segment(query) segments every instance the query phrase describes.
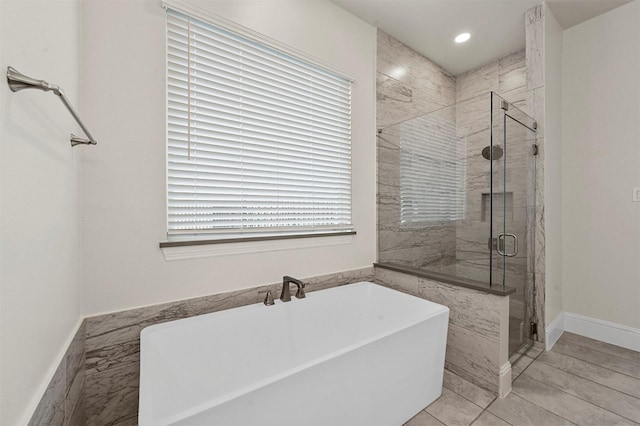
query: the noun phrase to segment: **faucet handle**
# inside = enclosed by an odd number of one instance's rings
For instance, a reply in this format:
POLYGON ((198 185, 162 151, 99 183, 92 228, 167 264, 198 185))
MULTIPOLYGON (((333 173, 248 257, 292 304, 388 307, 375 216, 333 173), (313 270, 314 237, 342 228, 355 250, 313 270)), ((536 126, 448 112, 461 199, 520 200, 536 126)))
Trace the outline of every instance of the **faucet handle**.
POLYGON ((273 305, 275 304, 271 289, 269 290, 266 295, 263 303, 267 306, 273 305))
POLYGON ((306 297, 305 293, 304 288, 306 284, 302 282, 300 286, 299 286, 295 295, 296 298, 301 299, 306 297))

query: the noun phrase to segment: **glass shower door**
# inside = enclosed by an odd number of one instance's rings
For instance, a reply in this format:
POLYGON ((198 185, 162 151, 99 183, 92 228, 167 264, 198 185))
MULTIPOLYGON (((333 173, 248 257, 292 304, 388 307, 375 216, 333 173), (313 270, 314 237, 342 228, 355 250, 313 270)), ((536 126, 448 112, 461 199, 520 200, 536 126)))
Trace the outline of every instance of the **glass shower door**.
POLYGON ((506 220, 507 215, 511 213, 511 206, 507 205, 509 200, 507 189, 507 158, 505 154, 505 114, 504 108, 509 105, 495 93, 491 93, 491 140, 489 153, 491 181, 490 192, 483 202, 485 209, 489 211, 491 216, 490 229, 490 237, 488 243, 490 255, 490 282, 492 287, 506 287, 506 277, 505 234, 507 233, 506 220))
POLYGON ((533 219, 531 215, 535 210, 535 159, 534 155, 535 133, 535 123, 530 117, 495 94, 492 99, 492 140, 494 161, 492 163, 492 196, 491 273, 491 284, 514 288, 515 292, 510 295, 509 334, 509 354, 511 355, 530 342, 533 301, 532 285, 533 281, 533 219))

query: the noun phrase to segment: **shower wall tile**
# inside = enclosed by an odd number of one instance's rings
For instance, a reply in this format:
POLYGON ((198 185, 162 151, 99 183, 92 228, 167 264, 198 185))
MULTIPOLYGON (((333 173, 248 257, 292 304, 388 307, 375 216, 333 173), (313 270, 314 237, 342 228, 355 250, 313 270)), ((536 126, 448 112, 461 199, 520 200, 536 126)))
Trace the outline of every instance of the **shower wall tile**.
POLYGON ((528 25, 541 21, 544 17, 544 5, 540 4, 528 10, 525 15, 525 21, 526 25, 528 25))
POLYGON ((376 113, 377 124, 378 128, 383 128, 429 112, 433 111, 442 107, 438 100, 431 97, 421 91, 409 88, 398 81, 382 73, 377 73, 376 79, 377 83, 377 92, 376 96, 378 107, 376 113))
POLYGON ((544 313, 545 309, 545 210, 544 184, 545 178, 544 102, 545 79, 544 70, 544 6, 541 4, 527 11, 525 18, 525 22, 527 77, 527 102, 528 112, 538 122, 537 142, 539 149, 539 153, 536 159, 536 211, 534 237, 534 261, 536 299, 534 302, 537 313, 538 331, 538 340, 544 343, 545 333, 544 313))
POLYGON ((474 333, 481 336, 492 337, 498 341, 500 337, 500 308, 499 301, 504 296, 498 296, 457 286, 440 283, 436 281, 420 278, 418 282, 418 294, 423 298, 450 307, 450 322, 474 333))
POLYGON ((499 61, 492 61, 476 69, 467 72, 461 75, 457 76, 456 83, 456 100, 458 103, 480 95, 485 94, 497 88, 499 83, 499 61))
POLYGON ((409 274, 405 274, 383 268, 375 267, 374 282, 381 285, 418 297, 422 297, 420 293, 419 277, 414 276, 409 274))
POLYGON ((545 317, 545 299, 546 277, 544 273, 535 273, 535 298, 534 302, 536 306, 538 330, 538 341, 544 344, 545 332, 545 325, 544 321, 545 317))
POLYGON ((526 40, 526 57, 527 79, 527 88, 531 90, 544 86, 544 68, 543 64, 544 50, 543 6, 539 5, 527 11, 526 16, 525 36, 526 40))
MULTIPOLYGON (((459 101, 455 108, 456 114, 456 126, 459 137, 468 137, 482 131, 488 130, 490 126, 491 112, 491 99, 489 93, 485 92, 483 94, 464 100, 459 101)), ((488 137, 486 145, 490 143, 488 137)))
POLYGON ((85 322, 83 321, 76 332, 53 376, 28 425, 76 425, 81 426, 86 423, 83 414, 84 381, 85 337, 85 322))
MULTIPOLYGON (((457 107, 457 126, 460 133, 466 136, 466 154, 463 159, 466 169, 466 187, 465 220, 457 221, 456 236, 456 275, 488 281, 490 265, 487 244, 491 213, 487 211, 485 200, 491 190, 491 179, 494 183, 507 182, 509 195, 506 214, 510 224, 510 230, 520 235, 528 235, 526 215, 531 194, 527 187, 525 178, 532 173, 529 164, 531 142, 526 141, 527 135, 511 132, 511 138, 504 157, 509 165, 505 176, 500 167, 491 172, 491 163, 480 155, 483 148, 490 145, 491 99, 487 92, 493 91, 518 108, 527 112, 527 83, 526 50, 522 49, 458 77, 457 98, 461 102, 457 107)), ((526 269, 530 262, 522 250, 520 255, 505 262, 505 280, 510 287, 521 288, 509 297, 513 308, 524 305, 523 288, 527 278, 526 269)), ((464 356, 466 352, 457 348, 451 348, 450 359, 456 359, 451 368, 458 371, 473 371, 474 367, 479 368, 476 377, 484 375, 485 387, 487 378, 486 365, 473 363, 464 356)), ((494 282, 502 282, 502 265, 498 268, 494 262, 494 282)), ((490 386, 499 386, 497 379, 490 386)), ((503 141, 493 141, 502 147, 503 141)), ((500 334, 500 329, 494 333, 500 334)))
POLYGON ((499 392, 499 373, 500 369, 499 362, 499 342, 476 334, 470 330, 450 323, 447 339, 447 352, 445 358, 445 366, 452 371, 475 384, 494 392, 499 392))
POLYGON ((451 104, 455 102, 455 78, 449 74, 443 69, 382 31, 378 30, 377 38, 378 42, 377 61, 377 128, 383 128, 419 116, 451 104))
POLYGON ((394 250, 405 248, 419 248, 431 244, 448 246, 453 240, 455 230, 455 226, 451 225, 442 225, 421 229, 417 231, 411 228, 393 227, 384 230, 380 230, 379 235, 380 240, 379 245, 381 251, 394 250))
POLYGON ((525 50, 522 49, 504 57, 498 60, 498 84, 496 92, 504 96, 504 94, 520 88, 526 87, 526 71, 525 50))
POLYGON ((501 341, 508 338, 508 332, 504 332, 502 321, 507 318, 508 296, 500 296, 432 280, 382 268, 376 267, 374 282, 449 307, 449 324, 445 362, 447 368, 479 386, 497 392, 499 384, 500 361, 507 358, 507 354, 501 354, 501 341))
POLYGON ((537 125, 537 135, 544 135, 544 86, 539 86, 538 88, 532 89, 527 90, 526 97, 527 101, 526 102, 527 109, 526 111, 531 117, 535 118, 537 125))
POLYGON ((378 33, 377 72, 377 128, 386 130, 378 137, 378 239, 381 244, 379 248, 379 260, 383 262, 392 262, 417 267, 443 268, 452 264, 455 254, 455 228, 449 225, 427 224, 430 226, 402 225, 400 215, 400 136, 395 129, 389 126, 414 118, 455 103, 456 97, 456 79, 436 64, 401 43, 379 29, 378 33))
POLYGON ((493 91, 501 95, 508 93, 512 93, 508 100, 513 103, 524 102, 525 96, 514 97, 515 90, 526 87, 526 71, 525 50, 523 49, 512 53, 504 57, 490 62, 476 69, 467 72, 457 77, 456 82, 456 101, 461 102, 477 96, 487 94, 491 91, 493 91))
POLYGON ((511 90, 500 93, 500 96, 520 110, 527 112, 527 93, 526 86, 522 86, 511 90))
POLYGON ((546 250, 544 232, 545 234, 545 229, 544 216, 545 212, 544 205, 539 205, 535 207, 536 223, 534 233, 534 272, 544 274, 545 272, 545 261, 546 263, 545 254, 546 250))
POLYGON ((394 38, 378 29, 377 38, 377 71, 394 78, 411 88, 421 90, 432 99, 444 106, 455 103, 455 78, 441 67, 413 50, 394 38))
MULTIPOLYGON (((274 283, 248 289, 190 299, 92 317, 86 319, 86 360, 84 355, 80 358, 75 354, 73 363, 82 363, 83 383, 77 382, 73 389, 84 387, 84 404, 82 408, 86 414, 88 424, 113 425, 135 425, 137 421, 140 351, 140 331, 145 327, 165 322, 252 304, 262 302, 267 291, 271 290, 275 294, 280 291, 281 283, 274 283)), ((359 269, 305 278, 307 293, 323 289, 360 281, 372 281, 374 273, 373 267, 359 269)))
POLYGON ((380 262, 397 264, 416 268, 433 270, 443 272, 448 272, 444 269, 455 264, 455 253, 453 250, 445 252, 439 251, 437 247, 432 247, 428 249, 413 248, 394 250, 383 252, 380 258, 380 262))

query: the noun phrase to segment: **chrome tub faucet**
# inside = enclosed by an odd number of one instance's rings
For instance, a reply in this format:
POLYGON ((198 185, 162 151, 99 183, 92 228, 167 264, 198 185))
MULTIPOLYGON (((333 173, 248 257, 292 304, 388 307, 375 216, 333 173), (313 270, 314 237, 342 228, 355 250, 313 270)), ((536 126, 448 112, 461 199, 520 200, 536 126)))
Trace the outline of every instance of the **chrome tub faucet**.
POLYGON ((283 286, 282 291, 280 297, 280 301, 287 302, 291 300, 290 289, 290 283, 296 284, 297 288, 297 293, 296 291, 295 297, 300 299, 306 297, 304 291, 305 283, 299 280, 289 276, 283 276, 283 286))

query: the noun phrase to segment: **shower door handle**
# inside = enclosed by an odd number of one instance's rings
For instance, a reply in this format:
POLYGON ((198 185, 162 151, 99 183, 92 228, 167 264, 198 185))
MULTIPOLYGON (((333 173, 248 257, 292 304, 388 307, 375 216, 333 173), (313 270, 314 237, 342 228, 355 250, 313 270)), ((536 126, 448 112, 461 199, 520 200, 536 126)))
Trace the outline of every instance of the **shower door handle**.
POLYGON ((518 238, 515 234, 509 233, 503 233, 498 235, 497 239, 497 243, 496 250, 499 254, 505 257, 515 257, 518 253, 518 238), (512 237, 514 241, 514 251, 508 254, 504 249, 506 246, 505 241, 505 237, 512 237))

